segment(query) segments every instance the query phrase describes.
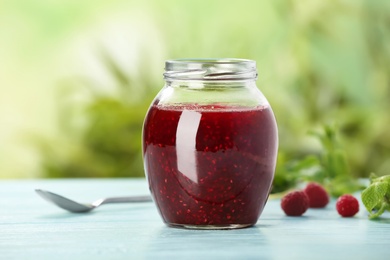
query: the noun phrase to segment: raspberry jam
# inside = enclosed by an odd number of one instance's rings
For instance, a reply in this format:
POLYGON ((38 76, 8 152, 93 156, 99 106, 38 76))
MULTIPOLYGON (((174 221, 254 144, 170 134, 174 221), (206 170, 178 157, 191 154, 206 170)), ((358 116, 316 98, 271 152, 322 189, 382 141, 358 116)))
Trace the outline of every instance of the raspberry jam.
POLYGON ((144 161, 146 173, 153 198, 165 223, 171 226, 177 226, 193 228, 231 228, 251 226, 256 223, 266 203, 273 179, 277 150, 277 128, 274 116, 269 105, 249 107, 217 105, 160 105, 157 99, 149 110, 145 120, 143 132, 143 143, 144 161))

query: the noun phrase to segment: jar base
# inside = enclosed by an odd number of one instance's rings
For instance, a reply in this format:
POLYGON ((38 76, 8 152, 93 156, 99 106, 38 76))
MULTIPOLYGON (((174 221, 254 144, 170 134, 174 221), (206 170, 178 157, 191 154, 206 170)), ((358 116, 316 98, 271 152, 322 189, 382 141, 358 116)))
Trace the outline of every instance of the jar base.
POLYGON ((170 223, 166 223, 169 227, 185 229, 204 230, 225 230, 238 229, 247 228, 252 226, 255 224, 237 224, 217 225, 198 225, 182 224, 170 223))

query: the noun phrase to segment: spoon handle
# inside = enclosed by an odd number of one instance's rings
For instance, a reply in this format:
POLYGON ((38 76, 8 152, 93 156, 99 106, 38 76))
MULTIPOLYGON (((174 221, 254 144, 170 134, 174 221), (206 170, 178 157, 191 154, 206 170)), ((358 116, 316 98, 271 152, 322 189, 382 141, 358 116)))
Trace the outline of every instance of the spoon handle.
POLYGON ((101 204, 114 203, 120 203, 137 202, 148 202, 152 201, 152 200, 151 196, 147 195, 143 196, 139 196, 123 197, 119 197, 105 198, 101 203, 101 204))

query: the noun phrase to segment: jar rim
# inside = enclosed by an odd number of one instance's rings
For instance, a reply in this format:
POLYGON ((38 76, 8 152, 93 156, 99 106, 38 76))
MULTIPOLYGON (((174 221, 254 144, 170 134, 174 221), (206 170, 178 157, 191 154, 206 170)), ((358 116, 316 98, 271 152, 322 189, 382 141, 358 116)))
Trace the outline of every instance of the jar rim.
POLYGON ((255 80, 257 77, 256 63, 254 60, 231 58, 186 58, 182 59, 177 59, 167 60, 165 63, 165 70, 164 77, 167 81, 180 80, 200 80, 204 81, 237 80, 255 80))
POLYGON ((216 64, 228 64, 247 63, 251 63, 254 65, 257 63, 253 60, 236 58, 182 58, 180 59, 171 59, 166 61, 166 65, 168 63, 197 63, 216 64))

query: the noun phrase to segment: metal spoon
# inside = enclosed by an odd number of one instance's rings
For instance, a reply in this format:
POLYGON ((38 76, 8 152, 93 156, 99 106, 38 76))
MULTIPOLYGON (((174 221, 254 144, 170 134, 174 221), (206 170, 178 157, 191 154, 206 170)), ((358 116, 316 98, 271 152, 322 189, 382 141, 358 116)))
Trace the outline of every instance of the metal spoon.
POLYGON ((61 208, 74 213, 85 213, 90 211, 104 204, 113 203, 147 202, 152 201, 151 196, 142 196, 120 197, 105 198, 94 201, 90 204, 79 203, 59 195, 45 190, 39 189, 34 190, 43 198, 48 201, 55 204, 61 208))

